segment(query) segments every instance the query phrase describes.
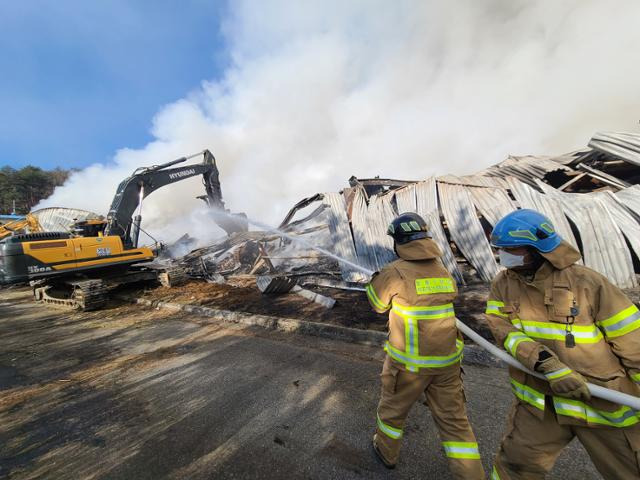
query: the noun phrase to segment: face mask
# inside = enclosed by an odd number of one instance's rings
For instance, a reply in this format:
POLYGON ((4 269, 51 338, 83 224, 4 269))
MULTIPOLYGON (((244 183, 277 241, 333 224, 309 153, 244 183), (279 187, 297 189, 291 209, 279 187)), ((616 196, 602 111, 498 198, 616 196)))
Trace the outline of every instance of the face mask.
POLYGON ((524 255, 515 255, 510 253, 505 250, 500 249, 498 252, 499 254, 499 263, 506 268, 511 268, 525 265, 524 259, 524 255))

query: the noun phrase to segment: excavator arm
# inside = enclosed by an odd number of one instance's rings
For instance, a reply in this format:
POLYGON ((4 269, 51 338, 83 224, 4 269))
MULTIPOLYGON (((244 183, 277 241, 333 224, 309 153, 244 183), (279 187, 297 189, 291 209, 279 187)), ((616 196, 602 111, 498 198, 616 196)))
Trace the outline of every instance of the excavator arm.
POLYGON ((0 240, 13 234, 16 233, 22 232, 26 230, 30 233, 34 233, 41 232, 42 229, 36 217, 31 214, 27 214, 24 219, 11 222, 5 224, 0 226, 0 240))
POLYGON ((188 157, 184 157, 161 165, 137 169, 131 176, 122 181, 118 187, 107 216, 107 224, 105 228, 105 235, 117 235, 121 237, 125 248, 137 247, 141 218, 140 213, 134 217, 135 210, 141 205, 143 199, 159 188, 201 174, 207 195, 199 196, 213 209, 213 218, 229 235, 235 232, 247 230, 247 224, 239 218, 238 220, 227 216, 223 200, 215 158, 208 149, 204 151, 188 157), (172 168, 172 166, 201 155, 204 157, 202 163, 172 168))

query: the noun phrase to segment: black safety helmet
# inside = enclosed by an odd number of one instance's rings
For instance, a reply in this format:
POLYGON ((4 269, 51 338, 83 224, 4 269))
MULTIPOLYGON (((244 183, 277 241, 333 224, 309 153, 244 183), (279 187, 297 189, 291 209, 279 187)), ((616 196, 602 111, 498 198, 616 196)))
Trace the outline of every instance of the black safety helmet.
POLYGON ((404 244, 414 240, 422 239, 431 237, 428 232, 428 226, 424 219, 416 213, 408 212, 400 215, 393 220, 388 227, 387 234, 391 236, 397 244, 404 244))

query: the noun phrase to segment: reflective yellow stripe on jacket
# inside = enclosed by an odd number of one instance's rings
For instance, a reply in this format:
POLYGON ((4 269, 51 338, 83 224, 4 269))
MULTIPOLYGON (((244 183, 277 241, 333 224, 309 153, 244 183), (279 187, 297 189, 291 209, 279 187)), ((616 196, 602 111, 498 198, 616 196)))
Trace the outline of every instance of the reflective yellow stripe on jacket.
POLYGON ((401 305, 393 301, 392 311, 403 318, 412 318, 420 320, 432 320, 453 317, 455 313, 453 303, 444 304, 444 305, 410 307, 401 305))
MULTIPOLYGON (((634 410, 626 406, 622 406, 618 409, 612 412, 600 410, 594 408, 581 401, 561 397, 553 396, 553 400, 554 408, 557 414, 583 420, 588 423, 603 425, 613 427, 627 427, 638 423, 640 420, 639 416, 640 412, 634 410)), ((544 411, 545 407, 545 395, 541 392, 520 383, 511 378, 512 389, 517 398, 523 402, 533 406, 538 409, 544 411)))
POLYGON ((505 339, 504 344, 505 349, 514 357, 517 358, 516 355, 518 345, 523 342, 533 342, 533 340, 525 334, 519 331, 509 333, 505 339))
POLYGON ((640 328, 640 312, 635 305, 631 305, 631 306, 619 312, 613 316, 604 320, 597 322, 598 326, 603 330, 608 338, 615 338, 640 328))
POLYGON ((459 361, 462 357, 464 344, 461 340, 456 339, 456 350, 453 354, 446 356, 422 356, 415 354, 409 354, 394 347, 388 342, 386 342, 385 351, 395 360, 412 369, 411 371, 415 371, 420 368, 440 368, 452 365, 459 361))
POLYGON ((405 352, 393 347, 388 341, 385 350, 392 358, 404 364, 409 371, 416 372, 421 368, 438 368, 451 365, 459 361, 462 351, 456 343, 456 352, 449 356, 419 356, 419 329, 418 322, 425 320, 436 320, 454 317, 455 313, 453 303, 440 305, 422 306, 404 306, 394 301, 391 308, 393 312, 404 320, 405 346, 405 352))
MULTIPOLYGON (((564 341, 566 336, 566 329, 565 325, 557 323, 513 319, 511 322, 514 326, 525 333, 532 338, 564 341)), ((596 343, 604 339, 600 330, 594 325, 572 325, 571 330, 577 344, 585 344, 596 343)))
POLYGON ((390 307, 390 305, 386 304, 378 297, 373 286, 369 283, 366 287, 366 292, 369 299, 374 306, 380 310, 388 310, 390 307))
POLYGON ((487 302, 487 306, 485 312, 486 314, 490 314, 495 315, 502 317, 507 317, 507 315, 501 312, 500 308, 505 306, 504 302, 494 300, 490 300, 488 301, 487 302))

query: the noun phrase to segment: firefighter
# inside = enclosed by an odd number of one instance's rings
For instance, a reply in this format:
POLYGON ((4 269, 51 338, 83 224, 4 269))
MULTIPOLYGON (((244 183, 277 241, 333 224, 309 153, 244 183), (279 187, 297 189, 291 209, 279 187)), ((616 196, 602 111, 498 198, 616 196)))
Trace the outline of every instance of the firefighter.
POLYGON ((389 226, 388 233, 394 240, 394 248, 399 259, 385 266, 380 272, 375 274, 366 289, 370 303, 377 313, 389 312, 389 337, 385 346, 386 356, 381 375, 381 397, 377 412, 377 429, 373 439, 373 449, 386 468, 394 468, 398 459, 406 418, 412 406, 424 395, 440 434, 442 445, 454 477, 460 479, 485 479, 477 443, 466 414, 460 364, 463 348, 463 342, 455 324, 453 301, 458 291, 455 282, 440 260, 442 254, 436 243, 430 238, 426 222, 416 213, 405 213, 396 218, 389 226))
POLYGON ((493 279, 486 310, 486 317, 495 338, 511 355, 530 369, 543 374, 548 382, 510 367, 511 386, 516 398, 506 431, 492 471, 492 479, 544 479, 562 450, 575 436, 581 441, 599 472, 607 479, 640 479, 640 413, 628 407, 591 397, 585 381, 636 396, 640 395, 640 313, 634 304, 602 275, 578 263, 581 257, 576 249, 563 240, 546 217, 532 210, 518 210, 507 215, 496 224, 491 236, 491 244, 498 249, 500 263, 506 268, 493 279))

